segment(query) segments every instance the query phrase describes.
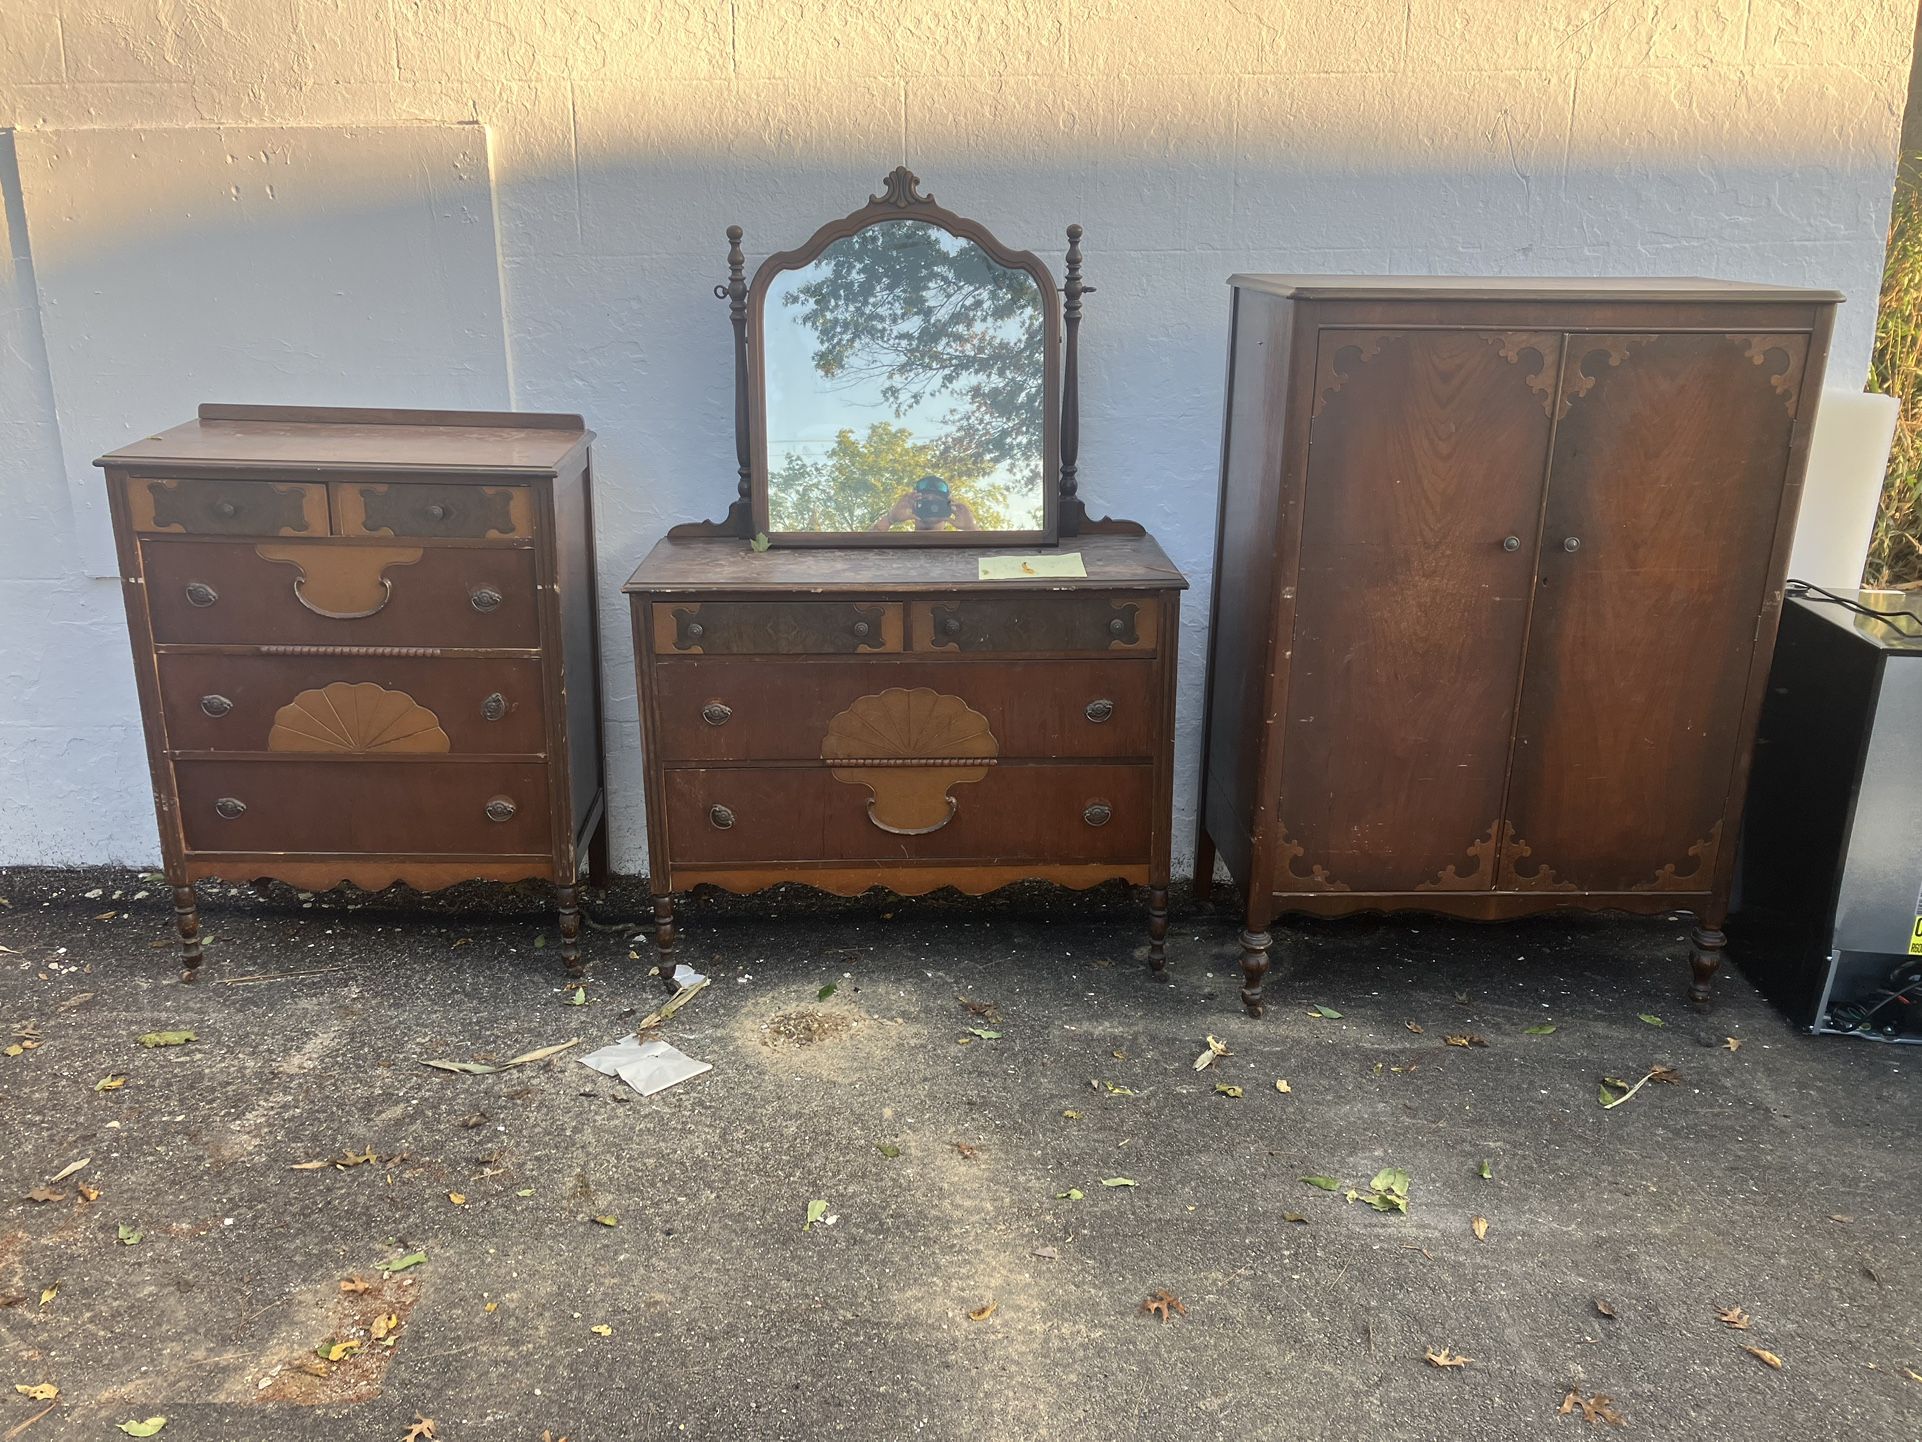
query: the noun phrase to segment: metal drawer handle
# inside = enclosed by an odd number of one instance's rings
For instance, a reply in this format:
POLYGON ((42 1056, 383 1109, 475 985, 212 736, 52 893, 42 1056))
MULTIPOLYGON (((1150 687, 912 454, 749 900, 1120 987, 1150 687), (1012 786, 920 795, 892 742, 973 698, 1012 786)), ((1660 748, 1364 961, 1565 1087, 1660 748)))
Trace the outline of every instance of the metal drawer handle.
POLYGON ((438 503, 427 505, 424 514, 428 519, 436 522, 445 521, 448 517, 449 511, 445 505, 438 503))
POLYGON ((704 628, 699 622, 691 622, 685 626, 685 636, 691 641, 697 642, 704 636, 704 628))
POLYGON ((1094 801, 1087 805, 1082 814, 1085 823, 1092 827, 1099 827, 1108 824, 1112 817, 1112 807, 1104 801, 1094 801))
POLYGON ((510 708, 507 700, 501 692, 497 691, 484 698, 480 708, 483 719, 488 722, 498 722, 506 716, 510 708))
POLYGON ((1105 723, 1112 717, 1115 707, 1111 700, 1103 698, 1091 701, 1084 710, 1088 721, 1097 724, 1105 723))
POLYGON ((1502 544, 1504 551, 1512 553, 1519 550, 1521 543, 1519 536, 1509 535, 1503 539, 1502 544))
POLYGON ((213 514, 221 519, 231 519, 237 516, 239 512, 239 507, 234 501, 223 499, 214 502, 211 507, 213 514))
POLYGON ((293 590, 296 598, 303 607, 315 614, 328 619, 347 620, 368 618, 380 612, 391 598, 393 584, 390 578, 381 577, 381 597, 373 606, 365 610, 349 612, 335 611, 315 604, 306 597, 302 589, 305 575, 298 575, 293 582, 293 590))
POLYGON ((185 596, 190 605, 203 608, 213 606, 218 601, 218 594, 212 586, 200 581, 192 581, 185 586, 185 596))
POLYGON ((217 718, 227 714, 233 709, 233 703, 230 699, 218 694, 210 694, 200 698, 199 707, 207 716, 217 718))
POLYGON ((1116 617, 1107 622, 1107 629, 1112 635, 1119 636, 1123 635, 1128 627, 1126 621, 1120 617, 1116 617))
POLYGON ((735 824, 735 814, 726 806, 718 804, 711 807, 708 814, 710 822, 716 829, 724 830, 732 828, 735 824))
POLYGON ((852 626, 852 633, 858 638, 865 639, 870 635, 871 627, 869 621, 862 619, 854 622, 852 626))
POLYGON ((479 587, 470 592, 470 603, 474 610, 483 614, 490 613, 499 608, 503 600, 502 593, 490 587, 479 587))
POLYGON ((733 714, 731 708, 723 703, 717 701, 708 703, 702 707, 701 714, 707 724, 718 727, 726 724, 733 714))
POLYGON ((958 635, 963 627, 959 618, 950 616, 942 622, 942 629, 946 635, 958 635))
POLYGON ((245 813, 248 808, 242 800, 232 797, 221 797, 216 800, 214 807, 217 814, 224 819, 234 819, 245 813))
POLYGON ((487 802, 484 809, 486 817, 491 821, 498 823, 506 822, 515 816, 518 808, 513 800, 504 796, 495 796, 487 802))
POLYGON ((1573 553, 1579 550, 1582 544, 1580 538, 1575 536, 1570 536, 1565 538, 1562 544, 1563 548, 1566 552, 1573 553))

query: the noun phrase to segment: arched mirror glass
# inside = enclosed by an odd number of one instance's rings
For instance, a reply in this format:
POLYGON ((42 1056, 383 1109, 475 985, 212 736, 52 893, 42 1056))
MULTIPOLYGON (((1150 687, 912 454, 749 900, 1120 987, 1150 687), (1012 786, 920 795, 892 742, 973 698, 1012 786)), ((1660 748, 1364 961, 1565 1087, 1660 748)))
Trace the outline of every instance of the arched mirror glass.
POLYGON ((1002 250, 969 222, 857 214, 791 256, 771 258, 756 283, 760 407, 757 526, 778 543, 893 544, 1028 542, 1052 539, 1058 474, 1055 292, 1035 258, 1002 250))

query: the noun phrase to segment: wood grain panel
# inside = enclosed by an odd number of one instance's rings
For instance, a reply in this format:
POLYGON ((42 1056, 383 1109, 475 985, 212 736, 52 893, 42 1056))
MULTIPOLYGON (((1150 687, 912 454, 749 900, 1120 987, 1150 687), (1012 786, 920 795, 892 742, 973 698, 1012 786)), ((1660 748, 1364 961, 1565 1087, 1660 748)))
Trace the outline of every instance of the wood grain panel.
POLYGON ((534 535, 534 492, 525 486, 497 487, 467 484, 335 482, 331 487, 338 532, 348 536, 384 536, 453 539, 525 538, 534 535))
POLYGON ((911 608, 909 648, 915 651, 965 653, 1048 654, 1083 653, 1153 655, 1159 636, 1158 611, 1153 598, 1044 591, 914 602, 911 608))
POLYGON ((324 537, 329 533, 329 507, 326 486, 315 484, 210 478, 134 479, 127 482, 128 509, 133 528, 142 533, 324 537))
POLYGON ((755 655, 856 654, 901 651, 904 623, 900 604, 891 602, 770 600, 740 601, 694 600, 657 603, 652 608, 655 649, 663 655, 755 655))
POLYGON ((1808 338, 1782 335, 1647 334, 1571 336, 1565 413, 1557 433, 1547 498, 1539 580, 1518 726, 1501 886, 1553 883, 1579 891, 1706 889, 1715 871, 1758 630, 1769 599, 1771 561, 1808 338))
POLYGON ((824 658, 773 665, 763 660, 724 658, 662 659, 655 670, 655 702, 659 714, 661 759, 666 762, 807 761, 817 759, 829 720, 859 697, 884 686, 934 689, 961 696, 968 706, 986 716, 1006 758, 1145 759, 1153 754, 1159 708, 1153 662, 1074 660, 963 666, 944 661, 894 661, 824 658))
POLYGON ((1500 817, 1551 421, 1544 400, 1560 360, 1557 334, 1454 331, 1352 333, 1336 330, 1321 333, 1321 410, 1312 423, 1278 817, 1285 834, 1273 890, 1413 891, 1422 887, 1493 886, 1485 841, 1500 817))

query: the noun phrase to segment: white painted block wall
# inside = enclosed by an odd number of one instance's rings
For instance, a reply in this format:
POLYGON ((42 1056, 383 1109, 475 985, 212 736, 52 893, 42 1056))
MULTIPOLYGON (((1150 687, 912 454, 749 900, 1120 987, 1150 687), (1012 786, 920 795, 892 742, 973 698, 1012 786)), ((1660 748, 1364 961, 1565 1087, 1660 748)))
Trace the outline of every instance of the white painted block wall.
MULTIPOLYGON (((1184 617, 1176 866, 1190 852, 1227 311, 1226 275, 1237 270, 1547 274, 1695 273, 1839 288, 1847 294, 1830 381, 1858 386, 1866 367, 1913 27, 1911 0, 604 0, 22 0, 0 6, 0 124, 21 130, 479 121, 489 131, 510 383, 518 406, 584 412, 595 429, 615 854, 621 870, 645 869, 633 672, 617 584, 667 525, 720 512, 733 488, 731 339, 712 286, 723 274, 724 226, 741 222, 755 260, 861 202, 893 164, 907 162, 942 203, 983 220, 1009 242, 1057 255, 1069 220, 1087 227, 1083 489, 1094 509, 1145 521, 1197 586, 1184 617)), ((0 864, 147 863, 158 855, 118 592, 79 564, 12 148, 0 138, 0 799, 0 864)), ((100 239, 138 256, 143 236, 105 231, 100 239)), ((68 449, 92 455, 111 441, 68 437, 68 449)), ((244 374, 217 400, 253 400, 244 374)))

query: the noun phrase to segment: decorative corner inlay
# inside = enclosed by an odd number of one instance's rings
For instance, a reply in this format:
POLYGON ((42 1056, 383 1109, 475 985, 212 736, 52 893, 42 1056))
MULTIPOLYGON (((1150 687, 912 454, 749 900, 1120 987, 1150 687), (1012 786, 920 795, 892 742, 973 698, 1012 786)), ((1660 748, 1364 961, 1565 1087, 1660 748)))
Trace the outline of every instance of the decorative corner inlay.
POLYGON ((1365 364, 1378 354, 1385 340, 1393 333, 1380 331, 1323 331, 1319 339, 1314 401, 1310 418, 1320 415, 1329 399, 1365 364), (1352 364, 1343 369, 1341 358, 1354 351, 1356 358, 1352 364))
POLYGON ((1636 884, 1631 890, 1659 892, 1708 890, 1719 848, 1723 823, 1718 819, 1704 838, 1688 848, 1687 855, 1694 859, 1694 864, 1687 874, 1680 873, 1675 863, 1665 864, 1650 880, 1636 884))
POLYGON ((1798 414, 1799 388, 1807 344, 1807 336, 1790 334, 1732 334, 1731 340, 1745 345, 1745 357, 1755 366, 1766 367, 1771 352, 1780 352, 1783 357, 1782 369, 1766 371, 1771 385, 1777 395, 1783 397, 1787 414, 1794 419, 1798 414))
POLYGON ((1285 826, 1279 830, 1280 854, 1277 867, 1277 880, 1282 883, 1276 890, 1295 891, 1345 892, 1351 889, 1347 884, 1333 880, 1326 868, 1318 864, 1311 865, 1311 875, 1304 877, 1296 874, 1291 863, 1305 854, 1305 848, 1291 840, 1285 826))
POLYGON ((898 166, 883 178, 884 194, 870 196, 870 204, 890 204, 903 209, 919 206, 934 206, 935 198, 930 194, 919 193, 920 178, 903 165, 898 166))
POLYGON ((1597 383, 1597 378, 1587 372, 1586 367, 1590 358, 1598 354, 1606 354, 1609 367, 1619 367, 1627 358, 1634 347, 1653 343, 1658 338, 1653 335, 1588 335, 1571 337, 1569 344, 1569 363, 1564 370, 1561 400, 1557 413, 1558 418, 1566 416, 1575 400, 1587 395, 1597 383))
POLYGON ((1524 841, 1517 838, 1512 822, 1504 821, 1500 856, 1501 874, 1498 879, 1503 889, 1537 892, 1564 892, 1578 890, 1575 883, 1559 879, 1552 867, 1542 863, 1532 874, 1522 874, 1516 864, 1520 859, 1532 855, 1532 848, 1524 841))
POLYGON ((1551 369, 1556 350, 1556 337, 1547 333, 1517 332, 1487 333, 1484 338, 1498 348, 1498 354, 1511 364, 1520 364, 1524 352, 1533 351, 1539 358, 1539 365, 1525 377, 1526 385, 1539 396, 1545 416, 1554 417, 1554 380, 1551 369))
POLYGON ((361 754, 381 752, 413 754, 449 752, 451 744, 436 715, 403 691, 389 690, 375 683, 336 682, 303 692, 277 712, 266 743, 268 751, 361 754))
POLYGON ((819 753, 836 780, 865 786, 870 790, 869 818, 880 829, 898 835, 925 835, 946 825, 959 808, 949 788, 985 778, 1000 748, 986 717, 971 709, 961 698, 925 688, 892 688, 860 698, 831 719, 819 753))
POLYGON ((1498 859, 1497 824, 1492 822, 1486 836, 1469 846, 1466 853, 1475 859, 1475 869, 1466 876, 1460 875, 1455 864, 1447 865, 1436 879, 1418 884, 1415 889, 1419 891, 1472 891, 1492 889, 1498 859))

